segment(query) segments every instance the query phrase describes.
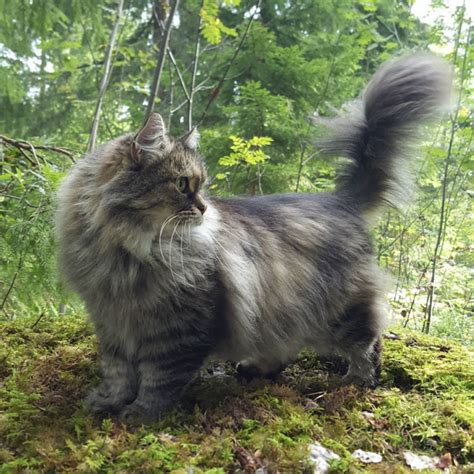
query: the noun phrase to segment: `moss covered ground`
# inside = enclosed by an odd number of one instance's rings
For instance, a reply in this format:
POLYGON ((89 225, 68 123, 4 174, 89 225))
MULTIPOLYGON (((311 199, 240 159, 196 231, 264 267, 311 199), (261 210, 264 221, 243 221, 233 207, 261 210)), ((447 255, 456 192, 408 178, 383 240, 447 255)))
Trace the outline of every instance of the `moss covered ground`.
POLYGON ((351 386, 338 386, 340 367, 333 361, 321 361, 309 353, 304 353, 275 380, 238 381, 229 367, 217 365, 209 368, 192 384, 179 408, 160 421, 145 427, 129 428, 112 419, 96 420, 85 412, 81 402, 87 390, 98 381, 98 365, 95 340, 92 330, 82 317, 64 317, 60 319, 43 318, 39 321, 24 319, 1 324, 0 336, 0 472, 156 472, 193 473, 253 472, 262 467, 262 472, 312 472, 308 458, 308 446, 315 441, 337 453, 341 458, 330 462, 333 472, 410 472, 403 459, 403 451, 442 456, 449 461, 451 471, 474 472, 474 406, 474 363, 469 351, 452 343, 395 329, 384 340, 384 366, 381 386, 373 390, 364 390, 351 386), (382 464, 365 465, 353 459, 351 454, 356 448, 383 454, 382 464))

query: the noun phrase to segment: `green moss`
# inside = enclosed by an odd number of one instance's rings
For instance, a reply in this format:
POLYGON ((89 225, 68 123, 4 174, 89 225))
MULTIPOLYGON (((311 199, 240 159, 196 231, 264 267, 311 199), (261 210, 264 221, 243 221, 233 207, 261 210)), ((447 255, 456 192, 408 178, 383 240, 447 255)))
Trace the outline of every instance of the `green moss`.
POLYGON ((131 430, 115 420, 95 420, 83 410, 82 401, 86 391, 98 381, 98 367, 95 339, 90 326, 78 317, 34 321, 25 319, 7 323, 1 329, 0 350, 0 472, 37 471, 102 472, 166 472, 185 473, 190 466, 197 472, 221 473, 242 470, 252 471, 265 466, 272 472, 311 472, 307 446, 315 440, 339 454, 340 459, 330 462, 333 472, 387 471, 392 472, 409 472, 404 465, 402 453, 407 450, 433 455, 450 454, 466 472, 474 466, 473 411, 474 376, 472 355, 460 346, 417 334, 400 332, 399 339, 385 339, 383 382, 379 388, 365 391, 352 386, 338 388, 336 372, 343 369, 332 361, 320 361, 311 353, 303 353, 298 362, 287 368, 276 381, 258 380, 247 383, 237 381, 229 367, 220 367, 219 375, 202 374, 189 389, 180 407, 155 424, 131 430), (349 457, 355 449, 374 451, 383 455, 383 465, 363 466, 349 457))

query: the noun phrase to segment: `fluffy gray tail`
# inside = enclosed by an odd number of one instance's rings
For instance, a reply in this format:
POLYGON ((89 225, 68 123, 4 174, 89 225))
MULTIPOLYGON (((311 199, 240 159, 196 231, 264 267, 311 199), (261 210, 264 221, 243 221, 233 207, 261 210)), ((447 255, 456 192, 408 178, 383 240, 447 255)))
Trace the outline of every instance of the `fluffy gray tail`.
POLYGON ((350 159, 350 163, 343 168, 338 178, 338 193, 346 197, 359 206, 363 212, 371 212, 385 203, 395 205, 409 193, 411 180, 407 177, 406 164, 410 150, 409 146, 418 135, 420 126, 428 121, 441 117, 442 106, 447 105, 450 94, 452 78, 451 70, 445 62, 433 56, 425 54, 413 54, 387 63, 380 68, 369 83, 359 103, 355 104, 348 117, 335 119, 329 122, 329 126, 334 132, 330 138, 319 144, 324 153, 341 155, 350 159))

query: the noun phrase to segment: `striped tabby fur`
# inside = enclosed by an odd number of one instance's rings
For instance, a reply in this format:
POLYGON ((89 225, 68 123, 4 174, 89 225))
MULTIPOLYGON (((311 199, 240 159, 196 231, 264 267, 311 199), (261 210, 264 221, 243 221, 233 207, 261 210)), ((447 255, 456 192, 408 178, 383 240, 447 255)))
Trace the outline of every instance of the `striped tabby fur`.
POLYGON ((366 216, 392 197, 394 191, 405 191, 405 182, 398 178, 406 141, 412 137, 418 123, 435 115, 450 78, 443 64, 430 56, 414 55, 385 65, 372 80, 355 115, 334 122, 335 137, 321 145, 328 151, 337 152, 351 159, 335 192, 314 194, 289 194, 248 198, 203 198, 202 191, 207 172, 196 150, 197 134, 196 130, 179 139, 169 138, 160 115, 153 115, 140 132, 113 140, 82 159, 64 181, 60 189, 57 225, 61 266, 66 279, 84 300, 94 323, 100 347, 103 381, 88 397, 88 404, 94 413, 118 413, 124 421, 154 419, 175 404, 183 390, 210 356, 241 362, 241 367, 269 373, 290 362, 304 346, 323 354, 338 354, 351 362, 346 381, 373 386, 379 370, 378 341, 384 326, 384 278, 373 259, 366 216))

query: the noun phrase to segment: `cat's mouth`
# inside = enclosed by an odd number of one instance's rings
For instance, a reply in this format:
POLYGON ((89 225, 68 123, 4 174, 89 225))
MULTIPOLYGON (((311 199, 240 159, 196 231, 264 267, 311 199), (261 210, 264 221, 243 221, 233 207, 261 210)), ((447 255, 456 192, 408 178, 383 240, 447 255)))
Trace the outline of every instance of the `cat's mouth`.
POLYGON ((196 225, 200 225, 203 221, 203 215, 199 212, 195 212, 191 210, 186 210, 178 213, 178 218, 180 222, 180 223, 185 224, 196 225))
POLYGON ((180 224, 184 225, 188 225, 195 226, 200 225, 203 223, 204 217, 201 215, 194 215, 190 217, 185 217, 181 219, 180 220, 180 224))

